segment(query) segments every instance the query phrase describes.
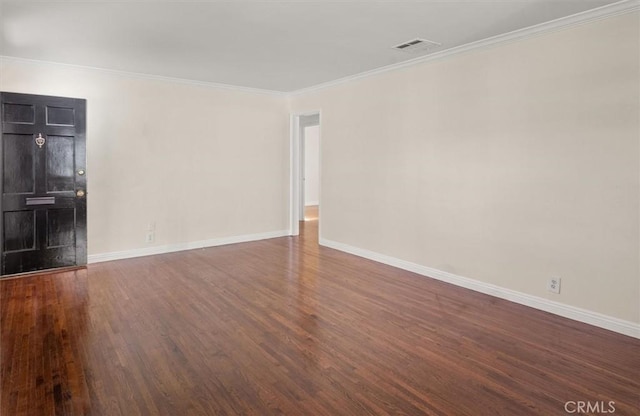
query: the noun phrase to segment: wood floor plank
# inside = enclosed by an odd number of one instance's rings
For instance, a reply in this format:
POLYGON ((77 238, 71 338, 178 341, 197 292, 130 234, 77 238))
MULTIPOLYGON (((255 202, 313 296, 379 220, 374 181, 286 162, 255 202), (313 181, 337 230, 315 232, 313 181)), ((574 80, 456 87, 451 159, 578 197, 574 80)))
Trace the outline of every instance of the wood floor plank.
POLYGON ((91 265, 86 269, 0 280, 1 415, 145 415, 541 415, 564 414, 565 401, 615 402, 616 414, 640 415, 640 340, 634 339, 417 275, 317 245, 317 221, 301 222, 302 237, 289 237, 91 265))

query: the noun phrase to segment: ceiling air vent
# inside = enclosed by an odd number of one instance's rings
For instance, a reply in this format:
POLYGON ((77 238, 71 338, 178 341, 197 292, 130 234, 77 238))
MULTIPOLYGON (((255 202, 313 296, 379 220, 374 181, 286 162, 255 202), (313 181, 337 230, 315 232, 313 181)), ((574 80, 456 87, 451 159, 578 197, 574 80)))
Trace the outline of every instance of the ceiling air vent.
POLYGON ((416 39, 411 40, 395 46, 392 48, 394 49, 408 53, 414 54, 418 53, 427 52, 442 45, 439 43, 423 39, 416 38, 416 39))

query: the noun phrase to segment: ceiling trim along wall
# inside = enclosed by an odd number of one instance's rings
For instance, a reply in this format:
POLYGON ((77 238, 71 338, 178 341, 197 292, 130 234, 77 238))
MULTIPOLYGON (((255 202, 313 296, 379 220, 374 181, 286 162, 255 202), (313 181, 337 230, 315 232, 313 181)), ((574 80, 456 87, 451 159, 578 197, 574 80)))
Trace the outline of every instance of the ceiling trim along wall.
POLYGON ((579 25, 615 16, 640 10, 640 0, 623 0, 615 3, 572 15, 522 29, 495 36, 413 59, 382 67, 308 87, 288 92, 246 87, 234 85, 186 79, 96 67, 22 58, 0 55, 0 62, 22 62, 45 65, 52 65, 81 70, 95 70, 118 75, 164 82, 168 82, 249 93, 285 97, 295 96, 338 85, 348 82, 423 63, 443 59, 454 55, 492 46, 497 44, 521 40, 526 38, 533 37, 579 25))
POLYGON ((247 93, 286 97, 288 94, 285 92, 255 88, 193 80, 180 78, 176 78, 150 74, 124 71, 104 68, 46 61, 22 58, 4 55, 0 55, 0 62, 4 61, 9 62, 22 62, 43 65, 51 65, 80 70, 90 70, 97 71, 135 78, 151 80, 212 88, 237 91, 247 93))
POLYGON ((501 43, 512 42, 534 37, 580 25, 640 10, 640 0, 624 0, 619 2, 572 15, 536 25, 462 45, 424 56, 356 74, 313 86, 290 92, 290 96, 299 95, 327 88, 348 82, 432 61, 440 60, 450 56, 492 46, 501 43))

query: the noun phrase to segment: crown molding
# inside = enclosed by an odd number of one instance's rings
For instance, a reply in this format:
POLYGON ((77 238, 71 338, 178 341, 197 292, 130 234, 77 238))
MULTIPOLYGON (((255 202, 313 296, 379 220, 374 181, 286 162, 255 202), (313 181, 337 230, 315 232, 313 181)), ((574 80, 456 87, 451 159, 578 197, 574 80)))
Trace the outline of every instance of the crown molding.
POLYGON ((623 0, 618 2, 568 16, 532 26, 451 48, 405 61, 352 75, 323 83, 289 92, 288 96, 296 96, 343 84, 349 82, 424 63, 443 59, 455 55, 492 46, 498 44, 521 40, 600 20, 640 10, 640 0, 623 0))
POLYGON ((10 56, 0 55, 0 62, 6 61, 9 62, 21 62, 39 65, 50 65, 79 70, 84 70, 97 71, 117 75, 155 81, 175 83, 186 85, 198 86, 219 89, 248 93, 284 97, 287 95, 285 92, 225 84, 170 77, 141 73, 117 70, 88 66, 47 61, 10 56))
POLYGON ((234 85, 170 77, 96 67, 39 60, 0 55, 0 62, 5 61, 23 62, 35 64, 52 65, 81 70, 90 70, 143 79, 220 89, 255 94, 283 97, 292 97, 343 84, 349 82, 424 63, 443 59, 455 55, 503 43, 521 40, 608 18, 640 10, 640 0, 623 0, 618 2, 525 28, 502 34, 430 54, 330 81, 288 92, 246 87, 234 85))

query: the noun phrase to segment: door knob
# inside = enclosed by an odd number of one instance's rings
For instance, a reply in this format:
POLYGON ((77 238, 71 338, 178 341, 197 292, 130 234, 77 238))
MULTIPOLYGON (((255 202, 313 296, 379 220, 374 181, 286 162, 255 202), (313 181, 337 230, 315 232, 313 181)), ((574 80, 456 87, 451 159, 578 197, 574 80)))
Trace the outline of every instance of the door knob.
POLYGON ((81 197, 85 196, 85 191, 83 190, 79 190, 76 192, 76 196, 79 197, 81 197))
POLYGON ((77 171, 78 175, 83 176, 85 174, 85 170, 81 169, 77 171))

